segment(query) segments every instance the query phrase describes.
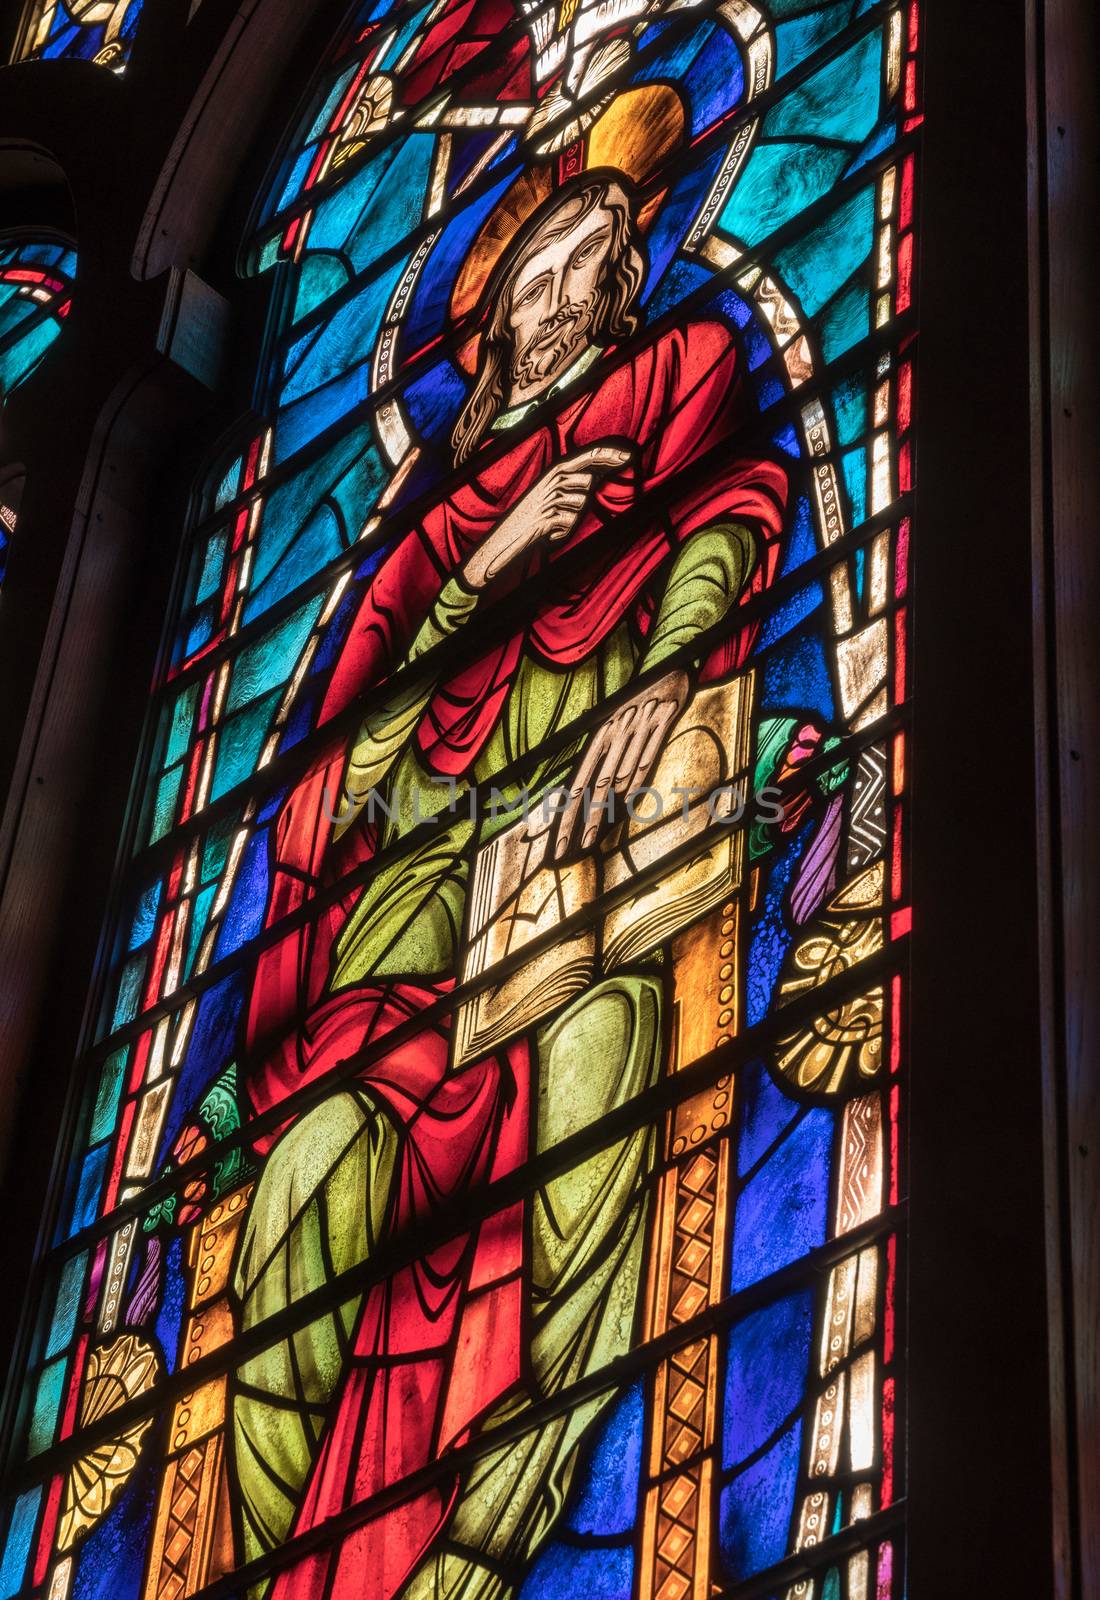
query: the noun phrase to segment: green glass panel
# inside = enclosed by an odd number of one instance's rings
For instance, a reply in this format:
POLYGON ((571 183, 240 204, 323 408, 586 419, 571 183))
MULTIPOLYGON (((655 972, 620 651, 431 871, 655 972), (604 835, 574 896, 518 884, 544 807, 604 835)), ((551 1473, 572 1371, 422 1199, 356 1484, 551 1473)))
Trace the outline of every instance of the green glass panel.
POLYGON ((276 685, 288 681, 320 611, 323 600, 318 597, 299 609, 276 629, 242 651, 235 664, 226 709, 229 715, 247 705, 276 685))
POLYGON ((28 1435, 28 1455, 33 1456, 39 1454, 50 1446, 54 1440, 63 1391, 67 1361, 63 1358, 54 1361, 43 1369, 38 1379, 33 1410, 28 1435))
POLYGON ((111 1026, 112 1031, 129 1022, 137 1012, 141 988, 146 966, 145 956, 139 954, 129 961, 123 971, 111 1026))
POLYGON ((166 768, 173 766, 182 759, 189 746, 194 718, 194 711, 200 684, 195 683, 182 693, 176 700, 172 709, 172 718, 167 747, 162 765, 166 768))
POLYGON ((84 1276, 88 1258, 86 1252, 70 1258, 64 1263, 61 1273, 46 1353, 47 1359, 55 1357, 67 1348, 74 1332, 84 1287, 84 1276))
POLYGON ((219 741, 218 753, 210 798, 216 800, 252 774, 282 693, 281 689, 275 689, 227 724, 219 741))
POLYGON ((105 1061, 101 1069, 99 1085, 88 1136, 88 1145, 95 1145, 113 1133, 129 1055, 129 1049, 124 1047, 110 1055, 105 1061))
POLYGON ((200 604, 216 592, 220 585, 228 534, 223 530, 211 536, 207 544, 203 562, 203 566, 194 602, 200 604))

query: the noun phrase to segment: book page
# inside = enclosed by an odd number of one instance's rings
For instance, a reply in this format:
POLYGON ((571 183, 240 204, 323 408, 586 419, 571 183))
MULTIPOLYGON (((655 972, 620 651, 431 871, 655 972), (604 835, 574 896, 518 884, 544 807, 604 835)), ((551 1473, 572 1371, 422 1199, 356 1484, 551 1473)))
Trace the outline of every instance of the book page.
POLYGON ((659 815, 655 796, 640 796, 617 844, 558 866, 547 859, 553 816, 538 808, 480 849, 473 868, 467 911, 467 950, 460 979, 468 983, 515 959, 525 947, 597 903, 602 891, 627 888, 632 878, 655 871, 662 859, 684 849, 669 872, 634 895, 626 894, 604 917, 600 961, 595 927, 588 925, 549 944, 528 961, 519 961, 504 979, 456 1007, 452 1049, 455 1066, 471 1061, 552 1015, 599 975, 645 955, 726 898, 741 880, 745 831, 728 826, 748 782, 754 678, 750 673, 697 691, 673 727, 648 784, 662 798, 659 815))
POLYGON ((741 882, 745 830, 728 825, 747 800, 754 676, 748 672, 729 682, 705 687, 694 695, 672 730, 647 786, 656 793, 640 799, 619 847, 604 862, 604 891, 620 888, 643 874, 651 874, 661 859, 677 855, 676 865, 636 894, 623 899, 606 914, 603 932, 603 965, 608 971, 645 955, 718 904, 741 882), (690 851, 691 841, 698 841, 698 851, 690 851))
MULTIPOLYGON (((480 977, 594 902, 598 891, 597 866, 591 855, 558 867, 546 861, 553 816, 539 810, 497 836, 478 853, 473 871, 468 908, 468 946, 462 972, 463 983, 480 977)), ((454 1065, 477 1058, 552 1013, 589 983, 595 967, 596 933, 589 927, 546 946, 528 962, 520 962, 503 981, 462 1003, 455 1014, 454 1065)))

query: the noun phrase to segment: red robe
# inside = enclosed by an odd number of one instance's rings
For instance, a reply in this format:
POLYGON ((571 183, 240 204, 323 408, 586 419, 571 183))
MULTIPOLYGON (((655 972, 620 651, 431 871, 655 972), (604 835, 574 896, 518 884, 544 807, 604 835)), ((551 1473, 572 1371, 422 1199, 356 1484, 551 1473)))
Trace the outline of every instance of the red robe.
MULTIPOLYGON (((438 684, 415 733, 422 762, 438 775, 466 775, 493 731, 525 651, 564 667, 583 662, 628 615, 647 616, 652 582, 679 540, 720 520, 743 521, 760 535, 760 555, 749 590, 756 593, 774 577, 787 488, 785 470, 771 459, 737 458, 732 440, 747 413, 734 343, 724 324, 708 321, 672 331, 617 366, 590 392, 562 402, 557 413, 432 509, 398 544, 371 581, 332 677, 320 716, 322 726, 395 671, 446 580, 475 546, 554 461, 598 442, 623 441, 637 449, 632 467, 597 488, 604 516, 629 512, 646 492, 672 488, 651 518, 641 515, 628 542, 606 535, 600 517, 588 512, 568 541, 531 559, 552 564, 584 545, 592 551, 563 593, 532 582, 529 617, 438 684), (719 463, 677 496, 676 475, 713 449, 719 463)), ((294 1525, 298 1534, 397 1483, 469 1436, 477 1420, 523 1375, 523 1207, 513 1206, 375 1288, 366 1297, 348 1370, 294 1525)), ((444 1018, 375 1060, 358 1078, 403 1132, 391 1231, 395 1235, 445 1210, 461 1216, 461 1196, 518 1168, 527 1155, 532 1063, 523 1041, 458 1072, 448 1071, 448 1023, 444 1018)), ((355 890, 279 940, 259 957, 247 1019, 245 1089, 255 1113, 267 1112, 303 1086, 378 1043, 446 992, 452 983, 373 982, 327 994, 331 952, 360 891, 355 890)), ((458 1482, 449 1479, 367 1522, 321 1554, 300 1560, 276 1581, 273 1600, 390 1600, 445 1522, 458 1482)), ((336 845, 325 817, 324 794, 339 795, 347 752, 342 739, 297 783, 277 819, 268 926, 298 909, 373 851, 371 829, 354 825, 336 845)), ((754 630, 744 626, 714 653, 706 669, 712 677, 737 668, 750 650, 754 630)))

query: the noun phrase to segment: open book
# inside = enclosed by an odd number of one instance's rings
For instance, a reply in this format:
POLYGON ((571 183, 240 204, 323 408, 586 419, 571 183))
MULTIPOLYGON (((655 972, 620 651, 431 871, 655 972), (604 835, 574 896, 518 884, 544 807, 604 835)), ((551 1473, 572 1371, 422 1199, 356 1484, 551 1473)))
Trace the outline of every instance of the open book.
POLYGON ((745 832, 729 825, 747 795, 754 677, 752 672, 697 690, 673 726, 646 787, 656 793, 638 796, 633 817, 615 828, 605 844, 563 865, 549 860, 554 809, 533 808, 530 817, 507 828, 477 853, 467 904, 468 940, 461 981, 476 981, 507 962, 507 972, 457 1007, 452 1047, 456 1066, 481 1056, 548 1017, 598 978, 643 957, 729 897, 741 881, 745 832), (537 940, 540 945, 526 962, 517 956, 537 940))

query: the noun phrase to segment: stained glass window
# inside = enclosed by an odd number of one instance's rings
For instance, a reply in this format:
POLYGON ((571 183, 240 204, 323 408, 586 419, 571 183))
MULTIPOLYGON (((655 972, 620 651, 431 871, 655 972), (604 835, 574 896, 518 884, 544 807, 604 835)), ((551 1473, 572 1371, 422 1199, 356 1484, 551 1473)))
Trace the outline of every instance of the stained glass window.
POLYGON ((77 254, 68 243, 22 234, 0 236, 0 404, 37 367, 70 315, 77 254))
POLYGON ((94 62, 120 73, 125 67, 141 13, 143 0, 32 0, 24 19, 15 59, 80 59, 94 62))
MULTIPOLYGON (((68 243, 21 233, 0 235, 0 405, 23 380, 35 370, 62 329, 71 310, 77 255, 68 243)), ((21 475, 5 475, 0 461, 0 585, 5 575, 9 545, 16 528, 23 483, 21 475)))
POLYGON ((10 475, 0 474, 0 584, 1 586, 6 572, 8 549, 16 528, 24 484, 24 479, 21 473, 15 472, 10 475))
POLYGON ((610 1600, 682 1600, 716 1593, 885 1600, 904 1594, 903 1310, 909 576, 919 24, 917 4, 622 1, 513 9, 508 0, 372 1, 343 30, 250 223, 251 264, 272 283, 253 425, 211 460, 182 549, 87 1047, 78 1067, 61 1183, 13 1420, 0 1595, 165 1600, 181 1595, 555 1600, 582 1589, 610 1600))

